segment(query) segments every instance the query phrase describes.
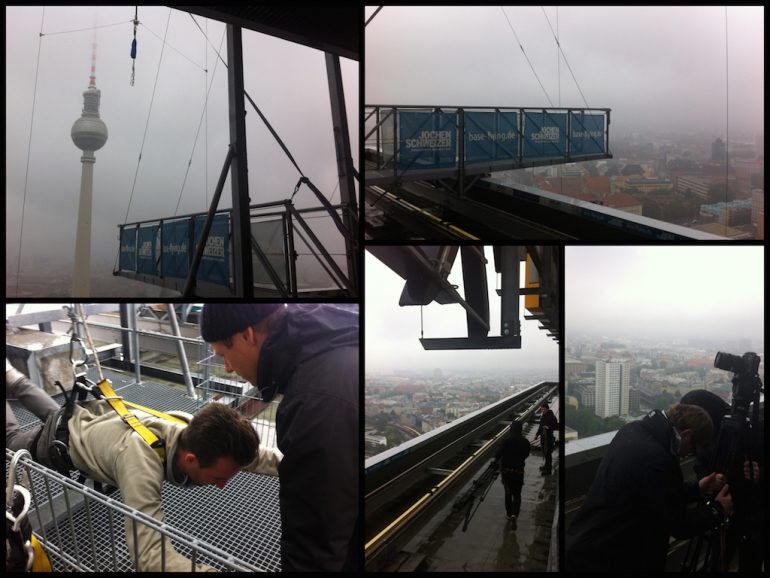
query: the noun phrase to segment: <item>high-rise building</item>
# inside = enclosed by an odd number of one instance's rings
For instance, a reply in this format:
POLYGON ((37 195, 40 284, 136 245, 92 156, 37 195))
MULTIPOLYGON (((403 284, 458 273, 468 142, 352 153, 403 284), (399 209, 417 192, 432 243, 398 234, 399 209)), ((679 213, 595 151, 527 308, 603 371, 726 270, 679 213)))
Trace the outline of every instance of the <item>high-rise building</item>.
POLYGON ((721 138, 717 138, 712 145, 712 155, 711 160, 718 162, 725 162, 726 158, 726 148, 724 143, 721 138))
POLYGON ((76 235, 75 264, 72 291, 72 297, 88 297, 90 293, 90 265, 93 180, 93 166, 95 162, 94 152, 100 149, 107 141, 108 131, 99 114, 100 90, 96 88, 95 75, 96 46, 94 42, 89 88, 83 93, 84 103, 81 117, 75 121, 71 130, 71 137, 75 145, 84 152, 81 157, 82 169, 78 216, 76 235))
POLYGON ((594 411, 597 416, 604 418, 616 415, 629 415, 630 361, 614 359, 605 361, 597 360, 596 365, 596 376, 594 406, 594 411))

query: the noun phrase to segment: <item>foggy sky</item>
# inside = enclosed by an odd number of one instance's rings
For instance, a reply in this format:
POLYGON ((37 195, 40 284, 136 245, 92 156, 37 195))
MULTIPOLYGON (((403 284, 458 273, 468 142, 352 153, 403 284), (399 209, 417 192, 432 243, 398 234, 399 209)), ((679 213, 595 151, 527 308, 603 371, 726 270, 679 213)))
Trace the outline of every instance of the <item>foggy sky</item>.
POLYGON ((641 335, 664 338, 677 337, 682 339, 701 338, 718 343, 723 339, 750 339, 754 343, 761 343, 764 335, 764 248, 760 246, 712 246, 664 246, 650 247, 628 246, 619 247, 569 246, 565 247, 565 344, 569 344, 571 334, 587 331, 596 335, 627 336, 641 335))
MULTIPOLYGON (((700 131, 724 138, 726 120, 725 7, 596 7, 568 6, 558 7, 558 36, 565 55, 589 106, 612 108, 611 134, 650 130, 700 131)), ((455 7, 403 7, 385 6, 366 27, 365 104, 410 105, 547 107, 548 102, 499 6, 455 7)), ((764 120, 764 7, 729 7, 726 12, 729 61, 729 124, 731 136, 740 131, 762 131, 764 120)), ((554 106, 582 107, 586 106, 563 59, 560 64, 555 40, 540 6, 513 6, 504 9, 554 106)), ((557 7, 544 8, 553 29, 557 31, 557 7)), ((366 7, 365 17, 372 15, 374 7, 366 7)))
MULTIPOLYGON (((431 372, 437 367, 445 371, 470 369, 483 373, 485 368, 508 371, 512 377, 533 371, 552 371, 553 379, 558 380, 558 344, 539 329, 537 321, 521 319, 522 349, 490 350, 425 351, 420 343, 420 306, 399 307, 398 303, 405 281, 366 250, 364 254, 365 278, 365 367, 367 371, 390 372, 404 369, 431 372)), ((423 307, 424 337, 467 337, 466 311, 458 304, 442 305, 434 303, 423 307)), ((487 276, 490 294, 490 336, 500 335, 500 298, 495 292, 498 286, 491 250, 488 246, 484 251, 488 261, 487 276)), ((448 279, 464 296, 461 265, 459 254, 448 279)))
MULTIPOLYGON (((108 142, 95 155, 91 267, 106 262, 111 271, 117 257, 117 224, 207 210, 226 155, 229 136, 227 97, 227 71, 187 13, 161 6, 139 8, 135 86, 130 86, 133 6, 117 7, 46 7, 43 28, 25 207, 21 274, 35 265, 35 256, 48 253, 63 261, 73 262, 82 152, 71 142, 70 129, 81 113, 90 70, 93 30, 61 34, 56 32, 124 22, 97 30, 96 86, 101 90, 100 114, 109 131, 108 142), (141 162, 136 170, 167 23, 167 46, 164 51, 141 162), (193 147, 206 96, 206 79, 214 84, 209 94, 208 119, 201 127, 194 155, 193 147), (177 205, 191 154, 192 162, 178 209, 177 205)), ((308 177, 335 203, 340 202, 325 58, 324 52, 243 29, 245 87, 308 177)), ((6 269, 15 273, 18 252, 42 7, 6 7, 6 269)), ((300 176, 247 101, 247 136, 251 203, 289 199, 300 176)), ((354 164, 358 157, 358 63, 341 58, 354 164)), ((227 62, 223 23, 194 16, 227 62)), ((293 199, 298 208, 320 205, 306 186, 293 199)), ((229 176, 218 207, 231 207, 229 176)))

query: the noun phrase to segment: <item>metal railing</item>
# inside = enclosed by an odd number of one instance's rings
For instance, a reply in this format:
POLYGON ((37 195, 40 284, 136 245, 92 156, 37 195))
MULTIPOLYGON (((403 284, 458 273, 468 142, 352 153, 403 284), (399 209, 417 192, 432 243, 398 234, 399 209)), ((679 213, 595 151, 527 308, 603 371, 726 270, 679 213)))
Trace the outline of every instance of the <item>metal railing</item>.
POLYGON ((35 535, 49 557, 55 571, 117 572, 134 570, 132 560, 139 559, 137 534, 139 526, 143 526, 161 535, 161 571, 165 571, 167 549, 171 547, 190 558, 190 571, 195 571, 195 564, 205 563, 220 570, 257 572, 263 570, 179 529, 127 506, 113 497, 101 493, 34 462, 26 451, 14 461, 15 453, 6 448, 6 485, 10 481, 26 479, 30 498, 29 508, 27 513, 35 535), (120 529, 121 519, 125 520, 125 530, 133 534, 134 551, 129 552, 125 535, 120 529))
POLYGON ((196 388, 201 393, 198 397, 199 403, 205 403, 216 397, 218 402, 226 403, 251 419, 258 433, 261 445, 271 448, 277 448, 277 440, 275 424, 276 412, 282 396, 278 396, 270 402, 264 402, 256 388, 252 388, 248 383, 235 378, 225 371, 222 358, 211 353, 210 345, 202 341, 198 364, 200 381, 196 388))
POLYGON ((449 176, 465 177, 494 171, 605 158, 611 158, 609 147, 610 108, 492 107, 366 105, 365 110, 365 148, 371 152, 375 169, 390 175, 370 173, 366 179, 367 184, 408 180, 412 178, 437 179, 449 176))
MULTIPOLYGON (((354 294, 354 285, 345 269, 346 250, 344 238, 331 221, 342 219, 347 209, 343 204, 297 209, 291 200, 250 205, 252 267, 255 291, 273 291, 277 297, 294 297, 320 291, 354 294), (308 221, 322 219, 323 226, 311 226, 308 221)), ((113 274, 183 292, 193 265, 194 251, 200 236, 200 227, 207 213, 193 213, 178 216, 133 222, 119 225, 120 255, 113 274)), ((196 285, 203 295, 226 297, 233 296, 234 270, 231 231, 231 209, 221 209, 215 213, 215 225, 218 237, 224 237, 220 245, 208 247, 212 240, 208 238, 204 260, 209 259, 211 264, 196 272, 196 285)))

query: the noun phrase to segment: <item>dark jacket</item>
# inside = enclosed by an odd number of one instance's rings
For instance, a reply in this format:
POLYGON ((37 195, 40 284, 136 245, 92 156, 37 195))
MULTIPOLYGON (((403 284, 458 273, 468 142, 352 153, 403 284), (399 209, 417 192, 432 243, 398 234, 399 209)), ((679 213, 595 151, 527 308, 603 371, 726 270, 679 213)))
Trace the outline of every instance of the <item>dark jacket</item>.
POLYGON ((509 434, 504 439, 496 455, 496 459, 499 465, 502 470, 514 469, 523 470, 526 459, 530 452, 530 444, 528 440, 522 436, 509 434))
POLYGON ((539 426, 535 438, 543 436, 541 441, 543 448, 547 442, 549 448, 553 449, 554 440, 554 436, 559 424, 557 419, 552 410, 548 409, 541 417, 539 426), (548 429, 544 429, 545 425, 548 429), (545 436, 542 435, 545 431, 545 436))
POLYGON ((284 456, 279 469, 282 526, 281 549, 283 571, 325 571, 358 570, 363 551, 359 541, 360 512, 359 499, 359 310, 351 306, 290 304, 287 312, 271 331, 259 355, 257 384, 265 399, 271 399, 277 392, 284 395, 278 407, 276 421, 277 444, 284 456))
POLYGON ((711 527, 718 521, 721 508, 714 509, 704 506, 688 510, 685 505, 698 499, 698 483, 685 484, 680 467, 674 429, 662 412, 654 411, 641 420, 627 424, 617 432, 602 461, 586 499, 566 532, 566 571, 610 571, 663 572, 670 536, 685 538, 697 535, 711 527))

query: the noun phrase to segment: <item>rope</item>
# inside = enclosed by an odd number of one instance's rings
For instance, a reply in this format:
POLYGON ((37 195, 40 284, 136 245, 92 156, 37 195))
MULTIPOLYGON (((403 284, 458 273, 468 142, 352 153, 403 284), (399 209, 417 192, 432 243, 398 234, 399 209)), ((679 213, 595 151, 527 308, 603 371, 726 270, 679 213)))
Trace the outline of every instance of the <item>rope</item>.
MULTIPOLYGON (((266 118, 262 113, 248 93, 248 92, 244 90, 244 94, 264 123, 279 145, 300 174, 301 176, 305 176, 286 146, 266 118)), ((227 65, 217 49, 213 47, 210 41, 192 14, 190 14, 191 17, 200 31, 207 39, 219 58, 227 68, 227 65)))
POLYGON ((171 49, 187 60, 192 64, 201 70, 206 72, 206 68, 197 63, 190 58, 172 45, 166 42, 165 38, 162 38, 148 27, 145 23, 141 22, 139 24, 161 41, 171 49))
MULTIPOLYGON (((256 111, 258 115, 290 161, 300 174, 301 178, 298 182, 292 195, 292 199, 297 193, 302 182, 307 182, 322 204, 326 207, 335 223, 342 233, 347 236, 346 229, 336 214, 330 207, 330 203, 320 192, 305 175, 297 163, 290 151, 251 97, 245 89, 244 95, 256 111)), ((227 66, 218 49, 214 48, 213 45, 192 14, 189 14, 193 21, 215 51, 220 60, 227 66)))
MULTIPOLYGON (((205 116, 207 112, 207 106, 210 93, 213 84, 218 63, 218 60, 215 64, 212 75, 211 82, 208 86, 205 99, 204 106, 197 129, 195 138, 187 168, 174 212, 174 216, 176 216, 178 212, 186 182, 189 172, 197 144, 200 131, 205 116)), ((222 37, 220 44, 220 48, 225 36, 225 30, 223 30, 222 37)))
POLYGON ((148 129, 153 105, 163 56, 165 47, 165 36, 167 36, 171 13, 171 8, 169 8, 169 14, 167 19, 166 28, 164 35, 164 43, 163 43, 160 56, 152 95, 142 142, 135 172, 135 174, 126 214, 124 218, 124 226, 127 222, 127 221, 135 189, 136 182, 140 163, 148 129))
POLYGON ((516 33, 514 28, 511 23, 502 5, 500 8, 504 15, 508 24, 512 31, 521 49, 523 54, 542 89, 551 107, 553 107, 553 104, 548 94, 538 76, 522 45, 516 33))
POLYGON ((86 318, 82 302, 77 304, 77 305, 80 316, 81 325, 83 326, 90 349, 94 356, 95 363, 99 377, 100 382, 104 380, 104 378, 100 363, 99 357, 90 334, 90 332, 86 323, 86 318))
POLYGON ((135 64, 137 43, 136 36, 138 25, 139 24, 138 17, 138 4, 135 8, 135 16, 133 20, 133 38, 130 55, 132 60, 132 65, 130 82, 130 86, 134 86, 135 78, 135 64))
POLYGON ((95 29, 100 28, 110 27, 132 22, 134 20, 122 21, 111 24, 102 25, 84 28, 54 32, 51 32, 43 34, 41 30, 40 36, 48 36, 78 32, 86 31, 95 29))
POLYGON ((564 53, 557 36, 543 7, 541 5, 541 8, 548 24, 558 48, 564 59, 570 73, 586 106, 586 108, 590 108, 584 95, 578 83, 565 54, 564 53))
POLYGON ((30 132, 26 167, 21 220, 19 242, 19 251, 17 263, 16 288, 17 297, 19 293, 20 275, 20 268, 22 248, 25 213, 29 168, 31 153, 31 146, 34 122, 39 66, 42 38, 43 34, 42 31, 44 23, 45 9, 44 6, 41 18, 41 30, 39 36, 38 52, 37 56, 36 65, 35 80, 33 92, 32 112, 30 126, 30 132))

